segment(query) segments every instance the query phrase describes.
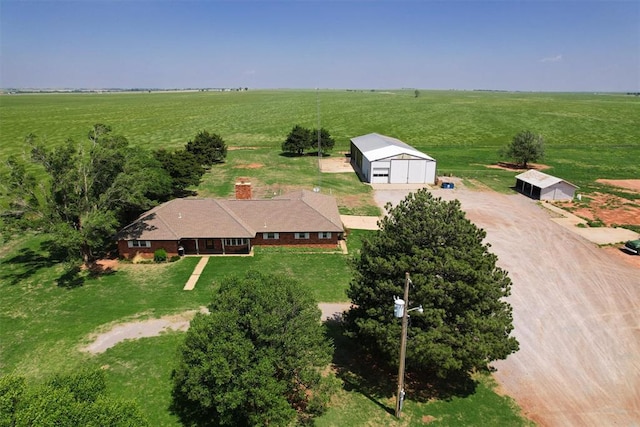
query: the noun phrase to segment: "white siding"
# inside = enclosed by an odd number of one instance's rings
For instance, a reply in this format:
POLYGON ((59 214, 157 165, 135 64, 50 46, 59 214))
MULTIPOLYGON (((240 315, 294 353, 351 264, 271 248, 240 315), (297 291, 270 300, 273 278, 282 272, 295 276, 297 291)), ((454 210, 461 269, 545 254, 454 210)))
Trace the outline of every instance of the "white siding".
POLYGON ((409 170, 409 160, 392 160, 391 163, 390 178, 389 183, 407 183, 407 179, 409 170))
POLYGON ((409 168, 408 173, 407 182, 412 184, 417 183, 423 183, 428 182, 425 180, 426 176, 426 162, 423 160, 410 160, 409 163, 409 168))
POLYGON ((435 184, 436 176, 436 160, 397 139, 373 133, 351 139, 351 150, 352 160, 356 165, 361 163, 361 171, 362 177, 366 182, 377 183, 388 183, 435 184), (382 169, 387 169, 387 172, 382 169))
POLYGON ((572 200, 575 192, 575 188, 568 184, 564 182, 560 182, 542 190, 540 197, 541 200, 572 200))
POLYGON ((425 177, 425 183, 434 184, 436 183, 436 161, 427 161, 426 164, 427 169, 425 177))

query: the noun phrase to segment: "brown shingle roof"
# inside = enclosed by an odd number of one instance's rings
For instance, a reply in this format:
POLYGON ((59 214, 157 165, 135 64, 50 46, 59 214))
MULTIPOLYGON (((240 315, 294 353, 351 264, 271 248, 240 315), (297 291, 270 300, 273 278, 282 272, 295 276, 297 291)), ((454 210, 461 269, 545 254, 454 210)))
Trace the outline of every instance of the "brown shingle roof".
POLYGON ((255 231, 238 218, 217 200, 213 199, 174 199, 159 206, 144 214, 136 221, 121 231, 119 239, 156 240, 177 240, 183 238, 246 238, 255 236, 255 231))
POLYGON ((165 203, 145 213, 137 220, 121 231, 118 239, 157 240, 177 240, 183 238, 254 238, 257 232, 342 232, 343 228, 334 198, 304 190, 271 199, 252 200, 184 199, 175 199, 165 203))

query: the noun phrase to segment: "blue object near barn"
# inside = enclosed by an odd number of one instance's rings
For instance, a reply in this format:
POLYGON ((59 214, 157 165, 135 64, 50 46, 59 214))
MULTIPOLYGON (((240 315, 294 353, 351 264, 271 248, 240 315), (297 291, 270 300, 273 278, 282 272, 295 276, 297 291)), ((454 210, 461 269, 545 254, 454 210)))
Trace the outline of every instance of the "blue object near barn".
POLYGON ((441 184, 441 188, 446 189, 453 189, 454 187, 454 183, 450 182, 444 182, 441 184))

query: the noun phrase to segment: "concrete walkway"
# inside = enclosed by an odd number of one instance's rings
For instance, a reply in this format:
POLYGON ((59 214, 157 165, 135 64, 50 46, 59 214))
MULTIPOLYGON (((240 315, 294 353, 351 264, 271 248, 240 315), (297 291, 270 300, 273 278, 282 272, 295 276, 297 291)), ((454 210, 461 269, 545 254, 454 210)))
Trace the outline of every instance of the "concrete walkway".
POLYGON ((633 240, 637 238, 637 233, 631 230, 623 228, 603 227, 588 227, 585 220, 567 211, 547 202, 541 202, 541 206, 559 216, 552 218, 552 221, 590 241, 599 245, 617 244, 629 240, 633 240))
POLYGON ((189 290, 189 291, 194 289, 197 282, 209 259, 209 256, 203 256, 200 260, 196 266, 190 277, 182 290, 189 290))
POLYGON ((381 218, 374 216, 362 216, 344 215, 340 215, 341 219, 345 227, 349 229, 377 230, 378 228, 377 221, 381 218))

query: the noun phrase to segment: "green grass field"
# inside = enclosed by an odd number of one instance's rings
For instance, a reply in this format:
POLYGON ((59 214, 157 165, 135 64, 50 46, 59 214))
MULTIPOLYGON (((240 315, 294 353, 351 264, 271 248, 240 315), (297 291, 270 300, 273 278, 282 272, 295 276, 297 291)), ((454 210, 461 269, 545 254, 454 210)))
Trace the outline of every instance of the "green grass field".
POLYGON ((512 186, 514 173, 485 168, 498 161, 497 151, 522 130, 530 130, 545 136, 547 153, 544 163, 552 167, 549 171, 588 190, 596 178, 616 179, 637 178, 640 159, 640 98, 619 94, 508 93, 449 91, 423 91, 417 99, 411 91, 375 92, 319 91, 282 91, 167 93, 77 94, 41 94, 0 96, 0 157, 23 153, 23 137, 31 131, 50 144, 59 144, 70 138, 83 141, 94 122, 110 124, 115 131, 128 137, 132 145, 148 148, 178 148, 203 129, 220 134, 231 148, 227 164, 217 168, 204 181, 200 189, 204 194, 226 195, 231 192, 233 180, 238 176, 251 176, 266 189, 293 185, 314 186, 321 178, 323 190, 332 190, 339 195, 346 191, 367 193, 354 178, 318 176, 316 159, 307 157, 299 159, 280 156, 280 145, 293 125, 317 127, 319 106, 321 126, 329 130, 336 140, 334 155, 348 150, 350 137, 376 132, 396 137, 435 157, 438 162, 439 173, 477 179, 496 189, 512 186), (261 164, 260 168, 246 168, 253 163, 261 164))
MULTIPOLYGON (((32 381, 38 381, 53 373, 74 371, 81 367, 93 367, 106 369, 109 392, 118 397, 138 401, 153 426, 178 426, 178 419, 169 412, 171 383, 170 376, 176 353, 184 335, 176 332, 166 333, 158 337, 123 342, 98 355, 89 355, 80 348, 89 343, 92 335, 119 323, 157 317, 195 309, 208 304, 215 296, 218 285, 225 277, 252 269, 264 271, 280 271, 294 277, 320 301, 344 301, 350 275, 347 256, 327 251, 307 251, 272 248, 257 249, 254 257, 212 258, 203 272, 195 289, 189 292, 181 290, 199 258, 191 256, 171 264, 122 264, 116 272, 98 277, 88 277, 80 287, 62 287, 58 281, 64 268, 48 256, 46 236, 26 235, 3 248, 0 260, 0 299, 3 309, 0 315, 0 339, 1 343, 0 374, 12 372, 27 376, 32 381)), ((407 400, 403 422, 396 421, 389 412, 394 399, 386 392, 375 396, 350 381, 337 380, 341 384, 329 411, 317 420, 318 426, 392 425, 405 426, 422 425, 422 416, 433 415, 440 425, 472 425, 480 419, 494 425, 527 425, 510 398, 497 396, 489 377, 478 377, 477 391, 468 396, 433 402, 407 400)), ((348 235, 349 252, 353 254, 361 247, 361 241, 370 232, 355 230, 348 235)), ((342 342, 336 341, 336 350, 342 352, 342 358, 350 356, 342 342)), ((389 378, 389 385, 393 387, 393 378, 389 378)))
MULTIPOLYGON (((23 137, 32 131, 52 146, 68 139, 84 140, 91 125, 106 122, 138 148, 179 148, 202 129, 220 134, 231 148, 226 163, 213 167, 198 189, 201 196, 229 197, 237 176, 250 176, 257 197, 267 197, 298 187, 322 186, 322 191, 336 196, 342 213, 377 215, 370 187, 358 181, 354 174, 319 174, 315 156, 287 157, 280 154, 280 145, 293 125, 317 127, 319 103, 321 124, 336 138, 335 156, 348 149, 350 137, 375 132, 397 137, 438 159, 439 174, 451 174, 476 181, 500 191, 509 191, 515 172, 486 168, 499 160, 496 152, 518 132, 527 129, 543 134, 547 143, 547 158, 542 162, 552 167, 549 172, 581 186, 582 192, 597 188, 595 178, 639 178, 640 150, 640 98, 620 95, 462 92, 423 92, 416 99, 411 91, 381 92, 309 91, 251 91, 247 92, 26 95, 0 97, 0 158, 24 153, 23 137)), ((116 273, 88 279, 79 287, 58 286, 63 267, 47 255, 46 236, 25 235, 0 247, 0 352, 0 373, 16 372, 38 380, 49 374, 88 365, 107 368, 109 388, 116 395, 140 401, 153 425, 177 425, 177 420, 168 412, 171 368, 182 334, 176 333, 119 344, 101 355, 91 356, 79 351, 90 335, 114 323, 181 312, 209 304, 223 277, 250 269, 285 272, 298 280, 320 301, 345 301, 350 275, 347 257, 337 254, 257 248, 254 258, 212 258, 193 292, 181 291, 198 258, 189 258, 167 265, 124 265, 116 273)), ((320 426, 371 425, 421 426, 427 418, 434 425, 527 425, 510 399, 495 394, 490 377, 480 376, 474 394, 438 401, 407 401, 404 420, 396 421, 388 412, 393 403, 389 393, 373 395, 357 385, 344 384, 328 412, 316 422, 320 426)), ((357 251, 366 232, 354 231, 348 237, 349 252, 357 251)))

